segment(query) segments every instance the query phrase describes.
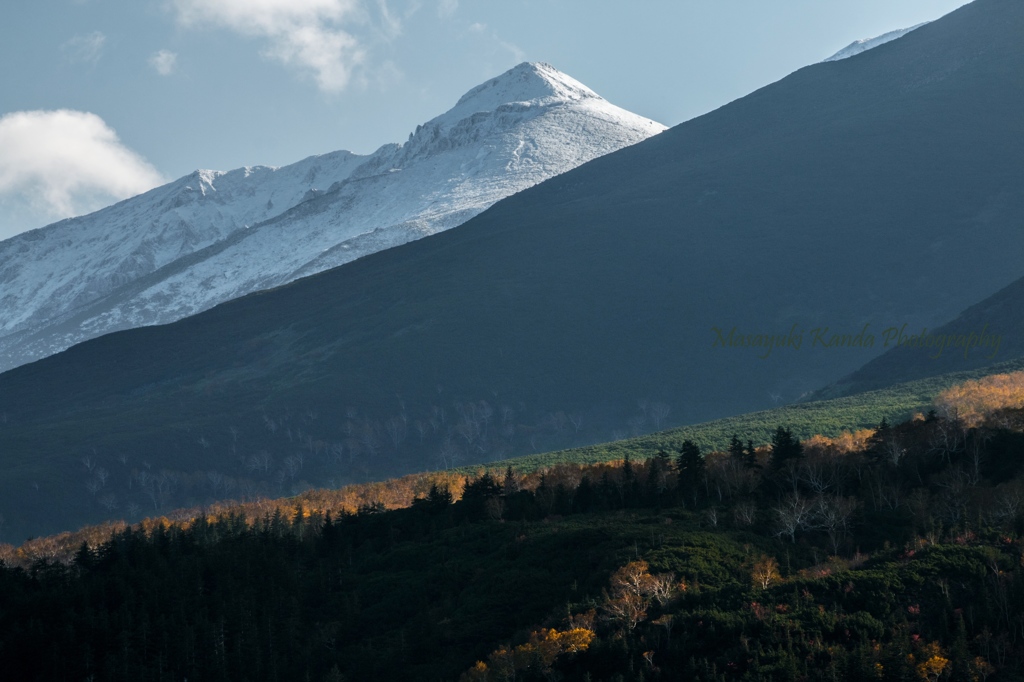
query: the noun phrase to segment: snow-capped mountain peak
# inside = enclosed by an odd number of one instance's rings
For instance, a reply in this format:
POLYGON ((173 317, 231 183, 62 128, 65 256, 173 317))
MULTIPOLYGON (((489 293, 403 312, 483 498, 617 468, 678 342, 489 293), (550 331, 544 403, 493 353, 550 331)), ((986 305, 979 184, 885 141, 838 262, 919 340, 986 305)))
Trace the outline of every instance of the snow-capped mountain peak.
POLYGON ((873 38, 857 40, 823 61, 828 62, 838 61, 849 58, 902 37, 930 22, 924 22, 908 28, 894 30, 873 38))
MULTIPOLYGON (((377 162, 368 164, 352 176, 358 177, 368 172, 378 172, 381 164, 390 164, 397 168, 419 159, 457 148, 477 145, 483 136, 497 134, 502 130, 514 129, 537 117, 558 118, 558 107, 567 107, 577 114, 586 111, 590 115, 599 115, 614 123, 628 128, 638 123, 636 116, 610 104, 585 85, 545 63, 524 62, 497 77, 474 88, 461 97, 452 109, 417 127, 405 145, 385 146, 373 155, 377 162)), ((651 133, 660 132, 665 127, 648 120, 651 133)), ((523 160, 522 149, 512 160, 517 163, 523 160)))
POLYGON ((467 92, 451 110, 418 127, 405 144, 386 144, 367 157, 342 151, 311 157, 285 167, 250 166, 230 171, 202 170, 87 216, 68 220, 0 242, 0 371, 51 354, 83 340, 119 329, 174 321, 228 300, 351 261, 355 258, 459 225, 501 199, 600 156, 663 131, 665 126, 614 106, 577 81, 544 63, 523 63, 467 92))
POLYGON ((552 98, 565 101, 572 101, 589 98, 600 98, 595 92, 578 81, 545 63, 535 62, 524 62, 501 75, 468 91, 445 116, 449 118, 467 115, 480 111, 492 111, 500 106, 512 103, 552 98))

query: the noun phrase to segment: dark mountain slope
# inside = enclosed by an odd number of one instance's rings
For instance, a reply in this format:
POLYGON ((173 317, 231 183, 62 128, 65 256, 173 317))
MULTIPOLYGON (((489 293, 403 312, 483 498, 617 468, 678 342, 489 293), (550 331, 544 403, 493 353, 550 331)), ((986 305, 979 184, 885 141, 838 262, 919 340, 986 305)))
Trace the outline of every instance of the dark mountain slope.
POLYGON ((882 351, 881 333, 890 326, 940 323, 1020 276, 1024 196, 1024 4, 1011 0, 979 0, 898 40, 847 60, 811 66, 726 107, 511 197, 462 227, 269 292, 253 295, 172 325, 113 334, 0 376, 2 503, 11 528, 48 530, 107 513, 96 500, 161 508, 161 496, 125 484, 131 469, 178 472, 175 496, 221 495, 185 482, 212 470, 275 488, 386 475, 609 438, 619 429, 651 430, 659 424, 692 422, 768 407, 774 399, 788 401, 851 371, 882 351), (742 334, 802 335, 800 347, 764 348, 717 347, 713 327, 742 334), (822 347, 836 333, 853 337, 866 326, 876 341, 868 347, 822 347), (93 470, 127 454, 133 461, 96 491, 93 470), (652 400, 672 407, 667 421, 648 408, 652 400), (252 463, 253 453, 266 453, 274 464, 252 463), (309 461, 284 467, 301 450, 309 461))
POLYGON ((1024 357, 1024 277, 979 303, 972 306, 948 323, 933 329, 907 329, 904 336, 906 343, 895 347, 851 374, 815 394, 816 399, 864 392, 904 382, 955 372, 984 368, 1003 360, 1024 357))

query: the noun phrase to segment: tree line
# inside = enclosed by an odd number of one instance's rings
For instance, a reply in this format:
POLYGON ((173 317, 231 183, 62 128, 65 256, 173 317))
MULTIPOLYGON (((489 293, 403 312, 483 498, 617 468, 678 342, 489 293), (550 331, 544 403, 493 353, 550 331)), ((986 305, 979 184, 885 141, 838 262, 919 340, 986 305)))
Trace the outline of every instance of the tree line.
POLYGON ((524 476, 508 468, 469 478, 424 478, 408 507, 396 510, 371 496, 352 508, 331 508, 330 498, 305 497, 260 508, 252 505, 121 529, 101 542, 82 543, 66 563, 43 558, 0 567, 0 663, 15 679, 188 680, 304 679, 625 680, 689 679, 1010 680, 1024 674, 1024 480, 1024 410, 1000 407, 971 425, 954 415, 929 414, 839 437, 798 440, 786 426, 778 426, 769 445, 758 446, 737 434, 724 452, 704 453, 690 440, 640 461, 554 467, 524 476))

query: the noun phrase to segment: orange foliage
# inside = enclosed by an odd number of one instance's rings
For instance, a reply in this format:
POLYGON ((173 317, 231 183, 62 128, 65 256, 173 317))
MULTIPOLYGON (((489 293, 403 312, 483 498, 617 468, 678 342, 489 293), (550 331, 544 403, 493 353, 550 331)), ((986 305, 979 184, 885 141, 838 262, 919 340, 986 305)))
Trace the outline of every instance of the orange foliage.
POLYGON ((460 677, 460 682, 495 682, 515 679, 518 672, 534 669, 546 674, 559 656, 586 651, 596 634, 588 628, 574 628, 560 633, 557 629, 543 629, 531 633, 529 641, 514 648, 502 646, 488 656, 488 663, 479 661, 460 677))
POLYGON ((96 547, 110 539, 112 534, 123 531, 129 525, 123 522, 111 522, 105 524, 87 527, 75 532, 64 532, 56 535, 30 539, 19 547, 8 545, 0 545, 0 560, 10 566, 27 566, 37 560, 57 561, 66 563, 70 561, 80 546, 84 543, 91 547, 96 547))
POLYGON ((971 665, 971 674, 973 682, 982 682, 996 671, 995 667, 985 659, 983 657, 977 656, 973 661, 971 665))
POLYGON ((994 375, 956 385, 939 394, 935 401, 935 405, 944 416, 961 419, 968 427, 979 425, 1001 410, 1017 410, 1024 409, 1024 372, 994 375))
MULTIPOLYGON (((166 516, 145 519, 131 526, 150 533, 159 526, 166 528, 172 525, 188 529, 196 520, 203 518, 211 524, 228 515, 244 516, 250 523, 278 513, 291 521, 300 510, 305 519, 315 515, 321 518, 328 512, 336 516, 343 513, 356 513, 363 509, 375 508, 387 510, 410 507, 414 499, 426 497, 432 486, 448 490, 455 500, 459 500, 467 483, 488 472, 501 483, 505 482, 505 469, 489 469, 482 467, 471 473, 458 473, 447 471, 416 474, 386 481, 350 485, 339 489, 318 489, 307 491, 295 497, 272 500, 260 499, 244 502, 226 501, 195 508, 174 510, 166 516)), ((83 543, 92 548, 96 548, 131 525, 123 521, 116 521, 28 541, 19 547, 0 545, 0 559, 9 565, 27 566, 39 559, 69 563, 83 543)), ((595 481, 607 470, 617 481, 620 462, 591 465, 560 464, 527 474, 516 474, 513 483, 521 489, 535 490, 544 476, 548 486, 554 487, 561 483, 575 488, 585 473, 595 481)), ((644 470, 642 465, 637 465, 638 476, 644 470)))
POLYGON ((651 575, 648 571, 649 565, 644 561, 633 561, 618 569, 610 578, 611 594, 606 594, 602 607, 611 619, 621 621, 630 631, 647 618, 647 611, 653 600, 663 605, 671 601, 681 588, 685 590, 685 585, 676 582, 674 574, 651 575))
POLYGON ((837 437, 830 437, 819 435, 815 435, 803 442, 806 454, 810 456, 815 454, 826 455, 847 455, 851 453, 863 451, 866 447, 868 441, 875 432, 871 429, 861 429, 854 432, 843 431, 837 437))

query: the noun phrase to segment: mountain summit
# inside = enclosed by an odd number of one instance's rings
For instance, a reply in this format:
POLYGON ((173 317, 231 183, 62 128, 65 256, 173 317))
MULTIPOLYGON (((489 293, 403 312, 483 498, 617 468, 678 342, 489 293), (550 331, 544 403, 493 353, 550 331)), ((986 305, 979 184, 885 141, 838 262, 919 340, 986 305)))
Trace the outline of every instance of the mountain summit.
POLYGON ((469 91, 451 110, 417 128, 404 144, 387 144, 366 157, 343 151, 312 157, 283 168, 251 167, 225 172, 203 170, 87 216, 67 220, 0 242, 0 280, 5 283, 0 300, 0 371, 55 353, 83 340, 117 330, 174 321, 230 299, 346 263, 364 255, 459 225, 499 200, 605 154, 640 141, 665 129, 662 125, 612 105, 584 85, 547 64, 524 63, 469 91))
POLYGON ((493 110, 506 103, 525 101, 544 101, 552 98, 558 101, 565 102, 587 99, 602 99, 589 88, 548 64, 524 62, 503 74, 474 88, 464 95, 447 115, 461 115, 483 110, 493 110))
POLYGON ((894 30, 869 39, 861 39, 855 41, 823 61, 828 62, 838 61, 852 57, 902 37, 911 32, 925 25, 930 22, 923 22, 908 28, 894 30))

